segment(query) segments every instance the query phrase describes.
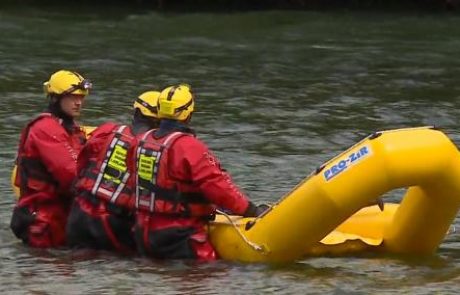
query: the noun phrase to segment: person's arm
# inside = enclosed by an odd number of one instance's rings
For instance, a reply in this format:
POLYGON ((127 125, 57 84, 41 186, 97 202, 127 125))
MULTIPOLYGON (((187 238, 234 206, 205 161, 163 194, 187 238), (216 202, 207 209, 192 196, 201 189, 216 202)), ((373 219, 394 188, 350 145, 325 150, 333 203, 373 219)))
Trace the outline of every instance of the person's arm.
POLYGON ((180 178, 185 179, 191 179, 200 190, 206 198, 219 207, 231 210, 235 214, 244 215, 249 208, 254 205, 250 202, 248 198, 233 182, 229 174, 222 170, 220 162, 211 152, 205 144, 195 138, 189 136, 185 136, 178 139, 177 145, 172 156, 175 158, 174 161, 184 168, 179 170, 180 178))
POLYGON ((69 136, 63 128, 58 125, 50 130, 46 125, 36 124, 29 134, 29 139, 38 153, 43 163, 56 181, 57 181, 61 190, 65 191, 69 190, 72 182, 76 175, 76 161, 79 151, 74 149, 70 144, 68 138, 69 136))

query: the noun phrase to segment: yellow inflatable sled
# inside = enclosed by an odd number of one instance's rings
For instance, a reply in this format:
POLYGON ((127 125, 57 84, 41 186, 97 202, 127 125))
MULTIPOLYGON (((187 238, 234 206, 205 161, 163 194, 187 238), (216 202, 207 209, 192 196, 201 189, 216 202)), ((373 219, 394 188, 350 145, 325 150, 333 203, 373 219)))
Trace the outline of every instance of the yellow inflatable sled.
POLYGON ((348 150, 323 165, 312 175, 302 182, 262 216, 256 219, 242 218, 231 222, 221 218, 209 227, 212 242, 223 259, 251 262, 273 262, 294 261, 309 255, 316 255, 335 251, 342 252, 353 251, 354 246, 359 250, 369 247, 378 246, 383 252, 417 255, 425 255, 434 253, 446 234, 460 207, 460 162, 459 151, 444 133, 429 127, 395 130, 374 133, 348 150), (380 213, 371 211, 379 209, 372 207, 359 212, 359 210, 385 193, 394 189, 408 187, 400 205, 387 205, 385 211, 380 213), (345 248, 331 247, 352 240, 359 241, 362 245, 346 243, 345 248))

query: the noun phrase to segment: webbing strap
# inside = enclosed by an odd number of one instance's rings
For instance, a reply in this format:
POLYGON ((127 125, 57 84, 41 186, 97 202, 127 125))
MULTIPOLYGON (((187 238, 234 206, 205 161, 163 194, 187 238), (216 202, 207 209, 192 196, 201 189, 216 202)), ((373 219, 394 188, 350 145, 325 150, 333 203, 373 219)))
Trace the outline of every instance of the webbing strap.
MULTIPOLYGON (((158 191, 160 188, 156 186, 157 178, 159 167, 161 160, 162 155, 165 148, 169 148, 177 138, 186 134, 182 132, 174 132, 169 134, 162 144, 160 145, 156 155, 156 160, 153 169, 153 174, 151 179, 147 181, 139 177, 139 173, 137 173, 136 178, 136 208, 140 208, 141 206, 148 207, 150 212, 154 212, 154 206, 158 191), (148 201, 140 198, 141 192, 141 187, 147 188, 149 190, 150 194, 148 201)), ((137 163, 136 167, 139 171, 139 161, 141 154, 145 154, 149 152, 144 147, 145 139, 155 131, 152 129, 144 134, 138 148, 136 152, 136 159, 137 163)), ((169 194, 173 199, 177 197, 177 193, 169 194)))
POLYGON ((31 178, 50 183, 55 184, 56 184, 56 182, 52 175, 50 174, 44 165, 41 160, 33 158, 23 157, 21 157, 21 166, 23 169, 28 178, 30 177, 31 178))
MULTIPOLYGON (((154 201, 155 195, 151 194, 149 199, 148 201, 142 200, 141 201, 140 194, 140 190, 141 190, 139 181, 140 181, 139 175, 137 171, 136 173, 136 178, 135 201, 135 206, 136 208, 140 208, 142 206, 146 206, 148 207, 150 212, 153 212, 154 206, 154 201)), ((140 158, 141 154, 147 154, 147 150, 143 147, 146 139, 153 131, 154 133, 154 129, 152 129, 146 132, 145 132, 141 139, 141 140, 138 147, 136 151, 136 168, 138 172, 139 170, 140 158)), ((161 153, 157 153, 157 162, 160 162, 158 161, 161 155, 161 153)))
POLYGON ((156 198, 159 199, 172 202, 186 203, 203 204, 210 204, 210 201, 205 198, 202 193, 192 193, 194 192, 186 193, 171 189, 166 189, 152 183, 143 179, 139 179, 139 183, 141 187, 148 189, 150 192, 154 192, 156 194, 156 198))

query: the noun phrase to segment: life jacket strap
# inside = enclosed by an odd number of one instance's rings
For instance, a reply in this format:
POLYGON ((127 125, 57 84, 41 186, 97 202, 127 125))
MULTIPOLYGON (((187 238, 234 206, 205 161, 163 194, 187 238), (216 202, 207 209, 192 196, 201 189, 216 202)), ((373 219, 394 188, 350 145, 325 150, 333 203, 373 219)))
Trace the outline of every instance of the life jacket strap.
POLYGON ((139 178, 138 183, 142 188, 146 189, 150 192, 155 193, 155 198, 161 200, 169 201, 175 203, 188 204, 186 203, 201 204, 210 204, 210 201, 205 198, 203 194, 199 193, 189 192, 181 192, 176 190, 170 189, 166 189, 152 183, 152 182, 139 178))
POLYGON ((20 175, 19 176, 20 182, 19 186, 21 194, 22 195, 26 194, 29 189, 29 181, 33 180, 45 183, 51 186, 56 188, 58 187, 58 183, 55 179, 46 168, 42 162, 38 159, 25 157, 20 157, 19 160, 19 167, 20 167, 19 171, 20 175))
POLYGON ((43 163, 38 159, 33 158, 29 158, 23 157, 21 160, 22 167, 25 171, 27 174, 27 176, 41 181, 50 183, 52 184, 56 184, 55 180, 52 176, 47 170, 43 163))
POLYGON ((104 203, 107 210, 109 212, 118 216, 123 216, 127 217, 133 215, 133 212, 125 208, 116 205, 108 201, 98 198, 93 195, 88 191, 83 191, 77 196, 83 198, 89 202, 94 206, 99 206, 102 202, 104 203))

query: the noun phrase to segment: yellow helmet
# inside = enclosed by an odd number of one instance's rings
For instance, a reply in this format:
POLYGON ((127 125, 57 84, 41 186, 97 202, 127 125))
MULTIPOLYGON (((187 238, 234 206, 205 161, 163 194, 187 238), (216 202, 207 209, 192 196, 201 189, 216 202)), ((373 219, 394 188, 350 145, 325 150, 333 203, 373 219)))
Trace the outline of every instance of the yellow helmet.
POLYGON ((166 87, 160 94, 158 100, 158 114, 159 118, 163 118, 172 119, 180 121, 186 120, 191 114, 194 110, 194 96, 191 90, 190 86, 182 84, 181 85, 166 87))
POLYGON ((78 73, 66 70, 60 70, 51 75, 49 80, 43 84, 45 94, 48 95, 54 94, 56 95, 63 96, 69 94, 84 95, 88 95, 89 91, 92 87, 92 83, 88 80, 85 79, 78 73))
POLYGON ((144 116, 149 117, 158 118, 157 105, 158 101, 158 97, 161 93, 157 91, 148 91, 143 93, 135 100, 135 101, 133 105, 134 109, 139 109, 139 110, 144 116))

